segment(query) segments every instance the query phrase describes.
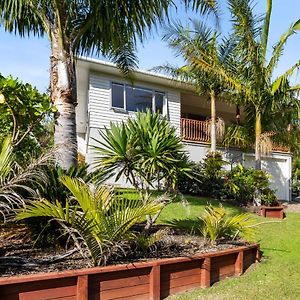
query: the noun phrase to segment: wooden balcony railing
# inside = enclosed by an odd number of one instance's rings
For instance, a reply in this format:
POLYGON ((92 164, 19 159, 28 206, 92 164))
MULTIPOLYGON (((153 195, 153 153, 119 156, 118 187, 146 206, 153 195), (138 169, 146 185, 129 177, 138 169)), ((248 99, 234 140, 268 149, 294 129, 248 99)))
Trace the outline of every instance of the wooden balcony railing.
POLYGON ((181 118, 181 135, 184 140, 194 141, 203 142, 210 142, 209 126, 208 122, 196 120, 181 118))
MULTIPOLYGON (((209 123, 206 121, 202 121, 183 118, 181 118, 181 135, 183 140, 190 141, 209 143, 210 141, 210 134, 209 123)), ((274 151, 285 152, 289 152, 290 148, 286 146, 273 144, 272 150, 274 151)))

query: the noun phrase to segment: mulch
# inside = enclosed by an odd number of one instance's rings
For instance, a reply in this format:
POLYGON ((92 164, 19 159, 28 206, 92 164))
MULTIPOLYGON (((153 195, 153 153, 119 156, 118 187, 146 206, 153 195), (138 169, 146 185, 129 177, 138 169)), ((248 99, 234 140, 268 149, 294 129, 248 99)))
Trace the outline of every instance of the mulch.
MULTIPOLYGON (((16 275, 25 275, 43 272, 53 272, 91 267, 91 261, 87 258, 83 258, 79 252, 73 249, 66 249, 52 245, 46 248, 35 248, 31 239, 25 226, 2 226, 0 229, 0 277, 4 277, 16 275), (67 253, 71 253, 66 257, 62 257, 67 253)), ((187 257, 202 253, 211 252, 238 247, 247 243, 243 241, 223 241, 215 245, 207 244, 206 240, 200 236, 192 235, 176 230, 170 229, 160 242, 153 245, 146 251, 133 250, 129 248, 123 253, 110 259, 106 264, 109 265, 128 263, 140 261, 147 261, 155 259, 176 257, 180 256, 187 257)))

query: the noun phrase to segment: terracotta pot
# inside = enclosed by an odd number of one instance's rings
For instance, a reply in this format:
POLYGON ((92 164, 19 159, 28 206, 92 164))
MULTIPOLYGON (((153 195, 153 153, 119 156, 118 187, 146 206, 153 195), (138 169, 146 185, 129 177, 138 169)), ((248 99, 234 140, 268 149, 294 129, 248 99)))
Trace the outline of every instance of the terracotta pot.
POLYGON ((280 205, 281 206, 270 206, 272 207, 265 206, 261 206, 260 208, 261 216, 266 217, 272 218, 276 218, 283 219, 284 217, 284 207, 280 205))

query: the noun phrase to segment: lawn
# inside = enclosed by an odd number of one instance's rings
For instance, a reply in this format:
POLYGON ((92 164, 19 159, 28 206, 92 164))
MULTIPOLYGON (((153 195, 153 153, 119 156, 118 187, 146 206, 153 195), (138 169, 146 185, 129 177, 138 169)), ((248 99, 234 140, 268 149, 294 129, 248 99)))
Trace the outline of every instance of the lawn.
MULTIPOLYGON (((256 235, 256 241, 260 243, 263 254, 263 259, 261 263, 253 266, 241 277, 231 278, 215 284, 210 289, 199 289, 168 298, 173 300, 178 299, 212 299, 216 300, 221 299, 253 299, 257 300, 262 299, 300 299, 300 213, 288 213, 285 220, 274 223, 260 225, 256 235)), ((180 202, 172 203, 165 208, 160 217, 159 222, 163 223, 174 218, 183 220, 188 219, 190 223, 203 211, 204 207, 209 200, 193 197, 187 197, 188 205, 183 206, 180 202)), ((240 209, 228 205, 224 205, 234 212, 240 209)), ((256 216, 258 223, 267 220, 256 216)), ((212 201, 212 205, 218 205, 217 201, 212 201)))

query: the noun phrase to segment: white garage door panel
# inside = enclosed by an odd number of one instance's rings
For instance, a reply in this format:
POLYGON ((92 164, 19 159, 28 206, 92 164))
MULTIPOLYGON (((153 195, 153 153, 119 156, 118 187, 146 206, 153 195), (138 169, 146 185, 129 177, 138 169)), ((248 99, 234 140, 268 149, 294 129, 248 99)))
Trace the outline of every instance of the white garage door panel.
MULTIPOLYGON (((264 158, 262 161, 262 169, 269 173, 272 176, 270 180, 272 189, 276 190, 276 194, 278 199, 285 200, 289 200, 289 172, 290 168, 289 164, 289 160, 284 158, 271 157, 269 158, 264 158)), ((250 167, 254 167, 255 163, 254 157, 252 156, 245 155, 244 160, 244 166, 248 168, 250 167)))

